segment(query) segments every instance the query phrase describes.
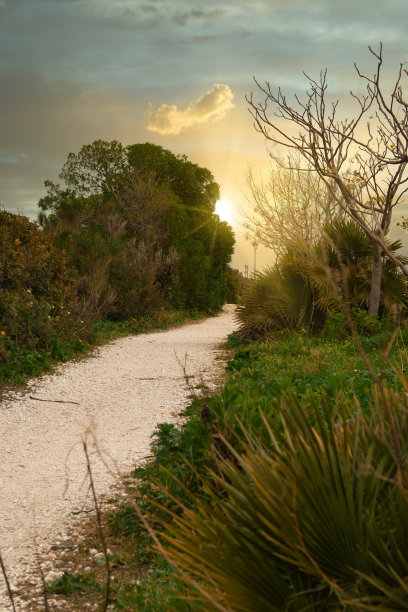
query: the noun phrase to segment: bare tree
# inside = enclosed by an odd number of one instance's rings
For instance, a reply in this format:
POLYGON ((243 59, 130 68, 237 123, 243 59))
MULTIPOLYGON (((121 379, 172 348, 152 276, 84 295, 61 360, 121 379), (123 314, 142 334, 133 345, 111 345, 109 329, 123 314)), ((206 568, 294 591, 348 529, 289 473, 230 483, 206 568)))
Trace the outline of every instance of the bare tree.
POLYGON ((329 103, 327 99, 327 71, 321 72, 318 82, 305 74, 310 86, 304 100, 295 95, 295 105, 291 105, 280 88, 274 90, 267 81, 263 87, 255 78, 256 84, 265 97, 263 102, 256 102, 252 94, 247 98, 255 123, 255 129, 263 134, 267 139, 299 153, 324 182, 340 208, 360 226, 372 242, 372 266, 369 314, 378 313, 381 291, 382 251, 408 276, 408 269, 388 248, 385 237, 390 227, 393 209, 399 204, 407 190, 408 134, 408 104, 403 97, 402 81, 408 74, 401 63, 391 91, 387 94, 381 80, 382 48, 382 42, 378 53, 369 47, 370 52, 376 59, 376 71, 372 77, 365 75, 355 66, 358 75, 365 83, 365 93, 361 95, 351 94, 357 104, 357 110, 353 119, 337 119, 338 102, 329 103))
POLYGON ((326 185, 316 173, 310 172, 305 172, 301 165, 301 158, 291 156, 289 168, 282 168, 281 164, 271 165, 268 177, 265 182, 261 176, 258 180, 254 175, 252 168, 248 168, 247 179, 248 190, 246 198, 249 205, 243 213, 246 228, 252 237, 262 244, 273 250, 278 257, 284 253, 287 245, 299 240, 309 242, 320 238, 322 230, 326 223, 339 217, 342 212, 326 185))

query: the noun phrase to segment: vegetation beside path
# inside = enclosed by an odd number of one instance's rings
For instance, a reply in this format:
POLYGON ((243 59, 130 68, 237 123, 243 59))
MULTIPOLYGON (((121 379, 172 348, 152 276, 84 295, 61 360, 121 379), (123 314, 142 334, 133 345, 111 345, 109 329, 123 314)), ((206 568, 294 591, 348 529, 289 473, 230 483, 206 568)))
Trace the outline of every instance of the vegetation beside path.
MULTIPOLYGON (((405 503, 394 480, 399 470, 390 441, 393 423, 405 431, 406 407, 403 393, 408 333, 401 331, 390 346, 393 330, 384 324, 374 333, 359 333, 367 358, 384 383, 385 396, 391 399, 393 422, 384 416, 384 404, 350 336, 338 326, 317 337, 288 332, 277 341, 246 342, 234 334, 228 343, 234 354, 227 367, 227 380, 215 396, 195 398, 184 414, 183 425, 160 424, 152 439, 152 459, 125 481, 126 498, 110 499, 111 510, 105 508, 103 519, 112 576, 109 599, 112 609, 151 611, 196 610, 224 609, 245 592, 244 610, 276 609, 293 600, 288 609, 348 609, 347 598, 361 598, 370 611, 381 601, 397 601, 403 597, 403 587, 398 585, 401 560, 387 528, 394 523, 398 505, 405 503), (302 516, 310 517, 311 522, 300 526, 313 542, 325 528, 322 510, 334 503, 339 532, 329 525, 330 534, 312 554, 320 553, 318 571, 303 551, 296 558, 282 559, 282 550, 294 545, 292 529, 277 512, 270 491, 264 490, 258 501, 256 465, 248 462, 257 458, 270 462, 267 473, 273 475, 274 466, 294 465, 291 447, 303 453, 296 487, 314 494, 302 498, 302 516), (337 481, 318 490, 311 484, 320 477, 316 465, 307 463, 307 448, 322 452, 321 466, 334 470, 333 456, 340 460, 339 477, 344 484, 347 504, 343 507, 337 481), (379 482, 362 481, 362 463, 369 467, 371 452, 378 458, 381 448, 388 448, 387 463, 374 462, 380 476, 384 467, 389 487, 381 487, 379 482), (268 534, 250 511, 257 503, 264 503, 262 510, 277 530, 268 534), (367 555, 374 556, 387 549, 389 569, 368 562, 367 555), (272 591, 280 583, 284 584, 281 603, 274 608, 272 591), (352 559, 346 554, 348 538, 356 538, 352 559), (324 566, 334 553, 340 556, 337 568, 324 566), (244 486, 256 487, 248 507, 244 486), (140 511, 158 539, 155 543, 140 516, 140 511), (255 564, 262 579, 260 585, 251 569, 255 564), (272 545, 279 530, 283 530, 282 542, 272 545), (207 593, 208 600, 191 584, 192 580, 207 593), (361 517, 356 516, 355 499, 359 500, 361 517), (358 522, 346 532, 353 516, 358 522), (188 526, 188 521, 195 523, 194 534, 188 526), (222 559, 222 567, 217 566, 216 557, 222 559), (157 544, 165 548, 158 554, 157 544), (174 563, 182 573, 174 571, 174 563)), ((106 571, 101 545, 95 525, 86 521, 83 541, 70 541, 64 553, 65 562, 73 562, 49 587, 50 597, 66 600, 68 610, 82 610, 87 602, 99 609, 105 593, 106 571)), ((399 536, 408 528, 399 514, 399 536)))

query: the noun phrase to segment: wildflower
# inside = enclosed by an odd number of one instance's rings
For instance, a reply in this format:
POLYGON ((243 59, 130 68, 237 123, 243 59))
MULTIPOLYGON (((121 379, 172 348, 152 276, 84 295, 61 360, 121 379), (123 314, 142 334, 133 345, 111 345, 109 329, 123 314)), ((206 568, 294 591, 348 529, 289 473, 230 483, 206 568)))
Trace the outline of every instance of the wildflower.
POLYGON ((84 342, 80 339, 78 339, 80 343, 82 343, 84 342))
POLYGON ((375 351, 377 349, 373 347, 372 350, 375 351))
POLYGON ((5 331, 1 331, 1 335, 4 336, 6 335, 6 332, 5 331))

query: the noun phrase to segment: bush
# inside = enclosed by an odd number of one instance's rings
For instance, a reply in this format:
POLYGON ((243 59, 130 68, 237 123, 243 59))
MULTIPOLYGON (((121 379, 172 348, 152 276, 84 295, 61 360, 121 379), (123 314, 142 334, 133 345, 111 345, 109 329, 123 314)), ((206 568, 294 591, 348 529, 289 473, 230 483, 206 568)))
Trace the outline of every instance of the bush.
MULTIPOLYGON (((336 316, 341 308, 341 303, 345 296, 344 282, 347 282, 347 297, 349 304, 361 323, 369 304, 371 265, 371 248, 367 237, 354 222, 341 220, 332 223, 325 228, 321 239, 312 244, 297 241, 288 246, 273 268, 257 275, 250 287, 243 293, 237 312, 242 334, 250 338, 254 338, 289 329, 303 330, 311 332, 320 331, 328 317, 336 316)), ((379 316, 383 318, 391 315, 396 319, 400 319, 408 304, 408 286, 406 278, 392 262, 384 258, 382 270, 382 289, 379 316)), ((396 253, 403 245, 397 241, 389 244, 390 251, 396 253)), ((374 318, 364 320, 369 330, 376 331, 374 318)), ((404 261, 404 257, 395 255, 404 261)))
MULTIPOLYGON (((175 516, 166 536, 167 553, 174 562, 191 577, 200 590, 193 589, 196 603, 191 609, 229 609, 252 612, 256 610, 337 610, 342 609, 387 610, 408 609, 407 561, 408 557, 408 478, 405 461, 408 455, 408 401, 385 390, 376 396, 370 418, 365 418, 359 409, 351 421, 340 411, 336 420, 318 404, 314 404, 314 418, 318 425, 315 429, 305 415, 304 406, 292 395, 287 396, 279 412, 279 419, 285 423, 285 436, 275 439, 273 425, 268 443, 260 443, 255 432, 248 431, 243 453, 234 453, 234 461, 221 461, 218 471, 210 474, 205 488, 207 499, 185 507, 182 516, 175 516)), ((183 574, 179 577, 189 589, 192 581, 183 574)))
MULTIPOLYGON (((72 331, 72 320, 74 316, 77 281, 72 271, 67 268, 64 254, 55 247, 49 237, 33 222, 21 215, 17 215, 4 211, 0 211, 0 329, 3 340, 0 350, 0 360, 6 359, 16 349, 25 349, 32 351, 43 349, 50 350, 55 337, 70 335, 72 331)), ((78 321, 77 329, 81 329, 82 324, 78 321)))

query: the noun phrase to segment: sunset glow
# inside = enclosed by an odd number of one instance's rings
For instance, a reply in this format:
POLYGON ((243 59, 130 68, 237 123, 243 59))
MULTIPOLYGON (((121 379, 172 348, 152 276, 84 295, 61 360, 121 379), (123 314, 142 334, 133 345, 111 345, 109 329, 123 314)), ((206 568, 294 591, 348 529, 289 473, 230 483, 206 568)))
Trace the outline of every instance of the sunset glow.
POLYGON ((230 200, 224 197, 222 198, 216 203, 215 212, 220 218, 221 221, 225 221, 231 225, 232 225, 236 222, 235 215, 236 217, 234 207, 230 200))
MULTIPOLYGON (((383 78, 387 79, 408 59, 405 26, 407 11, 406 0, 384 3, 362 0, 358 3, 345 0, 341 4, 320 0, 305 3, 298 0, 233 0, 200 2, 196 0, 18 0, 0 0, 0 54, 7 60, 0 72, 0 111, 1 121, 0 158, 0 205, 12 212, 22 212, 34 220, 38 214, 38 200, 44 196, 44 179, 59 182, 58 173, 68 155, 97 140, 118 141, 125 146, 149 141, 210 170, 220 186, 222 197, 215 208, 219 217, 232 225, 237 236, 232 264, 242 271, 252 256, 240 213, 246 207, 246 175, 249 164, 255 172, 268 171, 270 154, 285 155, 278 147, 272 150, 254 128, 245 97, 257 92, 254 76, 262 83, 268 79, 273 86, 282 86, 288 97, 304 92, 306 84, 303 71, 315 78, 327 67, 331 100, 338 100, 346 114, 350 112, 348 92, 361 86, 353 62, 370 72, 374 67, 367 47, 384 43, 383 78)), ((258 253, 259 267, 270 265, 271 252, 261 248, 258 253)))

